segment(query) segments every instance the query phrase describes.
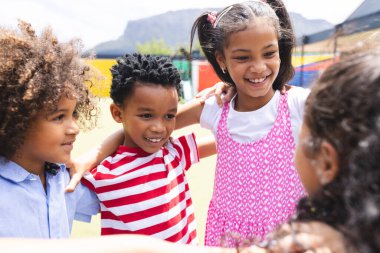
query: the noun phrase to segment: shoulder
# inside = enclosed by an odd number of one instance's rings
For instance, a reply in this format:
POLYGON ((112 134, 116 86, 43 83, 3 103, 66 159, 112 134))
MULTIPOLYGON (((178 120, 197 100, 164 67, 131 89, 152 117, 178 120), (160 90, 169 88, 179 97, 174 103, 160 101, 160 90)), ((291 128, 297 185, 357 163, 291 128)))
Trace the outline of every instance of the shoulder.
POLYGON ((205 103, 203 111, 206 111, 210 113, 215 112, 219 110, 221 110, 221 106, 220 108, 218 104, 217 104, 215 96, 213 96, 211 97, 206 100, 205 99, 205 103))
POLYGON ((222 114, 223 108, 218 105, 215 97, 209 97, 205 102, 204 108, 203 108, 200 119, 200 123, 201 127, 215 131, 221 114, 222 114))
POLYGON ((294 109, 296 109, 300 111, 304 111, 303 110, 306 100, 310 93, 310 89, 306 89, 301 87, 295 87, 288 90, 288 103, 291 110, 294 109))
POLYGON ((194 150, 196 147, 196 139, 194 133, 190 133, 190 134, 180 136, 180 137, 175 138, 171 139, 167 146, 167 147, 169 150, 169 151, 173 148, 179 147, 183 149, 187 149, 194 150))
POLYGON ((310 93, 310 89, 299 87, 292 87, 292 88, 288 90, 288 94, 289 98, 295 99, 306 100, 306 99, 310 93))

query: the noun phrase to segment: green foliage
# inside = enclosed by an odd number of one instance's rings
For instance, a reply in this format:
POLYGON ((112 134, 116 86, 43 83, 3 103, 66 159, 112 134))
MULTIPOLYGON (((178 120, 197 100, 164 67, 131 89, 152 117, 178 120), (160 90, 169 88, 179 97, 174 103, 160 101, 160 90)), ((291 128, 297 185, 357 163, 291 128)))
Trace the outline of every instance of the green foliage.
POLYGON ((137 51, 142 54, 160 55, 171 56, 174 51, 171 47, 166 44, 162 38, 157 40, 158 39, 153 38, 152 40, 145 43, 137 43, 136 48, 137 46, 137 51))

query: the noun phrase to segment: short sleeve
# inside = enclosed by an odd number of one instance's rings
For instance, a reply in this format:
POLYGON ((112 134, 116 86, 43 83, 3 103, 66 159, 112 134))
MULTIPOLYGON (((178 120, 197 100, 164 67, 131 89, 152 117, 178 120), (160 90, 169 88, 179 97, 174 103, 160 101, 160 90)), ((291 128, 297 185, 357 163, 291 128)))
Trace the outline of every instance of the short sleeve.
POLYGON ((306 100, 310 93, 310 89, 307 89, 299 87, 291 88, 288 92, 288 102, 291 120, 292 131, 294 138, 296 144, 298 144, 299 138, 299 131, 303 121, 304 112, 305 104, 306 100))
MULTIPOLYGON (((65 199, 67 208, 68 220, 72 221, 73 219, 85 222, 91 222, 91 215, 95 215, 99 212, 100 208, 100 202, 98 198, 95 193, 81 183, 79 183, 73 192, 69 193, 65 193, 65 199)), ((66 186, 70 179, 69 173, 65 171, 65 182, 66 186)), ((71 228, 71 222, 70 223, 70 230, 71 228)))
POLYGON ((200 123, 201 127, 211 130, 214 134, 216 133, 217 129, 218 122, 220 118, 222 112, 222 108, 216 103, 216 101, 215 97, 209 97, 205 102, 205 104, 202 111, 200 119, 200 123))
POLYGON ((199 154, 195 136, 193 133, 190 134, 182 136, 177 139, 172 140, 171 145, 173 146, 168 148, 169 152, 173 153, 175 152, 177 157, 181 160, 179 161, 184 164, 184 170, 188 170, 191 166, 192 165, 198 162, 199 162, 199 154))
POLYGON ((78 200, 74 219, 77 220, 85 222, 90 222, 92 217, 90 216, 95 215, 99 212, 100 208, 99 204, 99 200, 96 194, 87 187, 81 184, 76 187, 80 187, 81 195, 78 200))
POLYGON ((295 119, 300 120, 302 121, 303 117, 304 109, 306 100, 310 93, 310 89, 307 89, 299 87, 291 88, 288 92, 288 102, 290 111, 292 115, 295 119))

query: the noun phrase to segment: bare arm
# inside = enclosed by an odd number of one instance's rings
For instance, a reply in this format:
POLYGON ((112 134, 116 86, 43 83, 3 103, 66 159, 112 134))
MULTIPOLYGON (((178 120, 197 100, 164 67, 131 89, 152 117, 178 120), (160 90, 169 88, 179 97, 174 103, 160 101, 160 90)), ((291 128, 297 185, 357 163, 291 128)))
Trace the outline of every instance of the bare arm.
POLYGON ((200 158, 205 158, 210 156, 216 154, 216 145, 215 141, 214 136, 210 135, 205 137, 204 137, 197 140, 197 144, 200 158))
POLYGON ((201 99, 194 99, 184 104, 179 106, 179 108, 176 119, 176 125, 175 129, 179 129, 190 125, 195 124, 200 122, 200 118, 204 105, 204 101, 201 99))
POLYGON ((122 144, 124 140, 123 130, 120 129, 109 136, 99 145, 78 157, 73 159, 72 163, 68 166, 70 169, 71 178, 69 183, 66 187, 66 192, 72 192, 76 187, 80 181, 84 173, 90 170, 99 164, 103 160, 108 156, 115 152, 117 150, 118 146, 122 144))

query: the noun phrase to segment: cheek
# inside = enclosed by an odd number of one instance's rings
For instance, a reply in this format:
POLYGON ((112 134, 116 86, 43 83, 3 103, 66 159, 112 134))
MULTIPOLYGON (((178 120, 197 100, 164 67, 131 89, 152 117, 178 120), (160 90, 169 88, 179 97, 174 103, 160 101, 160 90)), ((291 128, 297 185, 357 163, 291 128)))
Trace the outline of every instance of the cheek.
POLYGON ((279 59, 275 60, 269 64, 269 65, 276 77, 277 77, 278 73, 279 73, 280 67, 279 59))
POLYGON ((313 170, 314 168, 312 167, 310 159, 306 157, 303 149, 301 146, 298 146, 296 150, 295 159, 295 166, 297 170, 302 183, 307 192, 310 193, 314 187, 315 182, 315 177, 313 174, 313 170))
POLYGON ((300 147, 298 146, 296 150, 295 157, 295 166, 297 170, 302 181, 303 183, 304 179, 304 172, 302 168, 304 168, 303 162, 304 156, 304 155, 300 147))
POLYGON ((175 120, 171 120, 173 121, 169 121, 166 125, 166 127, 168 134, 170 134, 174 131, 176 122, 175 120))
POLYGON ((132 136, 136 135, 140 132, 142 132, 144 128, 144 124, 138 120, 133 120, 129 119, 128 121, 123 123, 123 126, 126 131, 132 136))

